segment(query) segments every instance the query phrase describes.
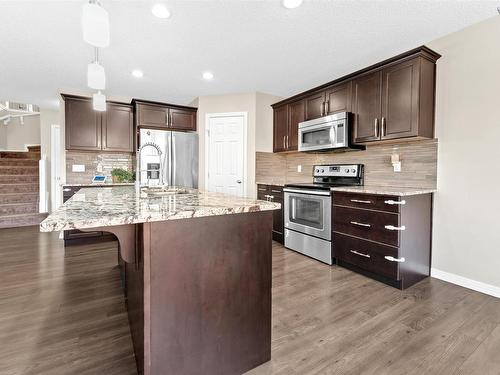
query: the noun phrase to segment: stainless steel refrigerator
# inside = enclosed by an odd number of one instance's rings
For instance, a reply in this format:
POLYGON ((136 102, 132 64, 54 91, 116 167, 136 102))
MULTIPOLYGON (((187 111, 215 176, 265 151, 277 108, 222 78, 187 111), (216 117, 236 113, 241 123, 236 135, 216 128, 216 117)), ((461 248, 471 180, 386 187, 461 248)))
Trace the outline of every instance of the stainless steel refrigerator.
POLYGON ((165 185, 198 188, 198 134, 172 131, 147 129, 141 129, 139 138, 140 146, 140 181, 140 185, 159 185, 162 180, 165 185), (159 155, 158 150, 162 153, 159 155))

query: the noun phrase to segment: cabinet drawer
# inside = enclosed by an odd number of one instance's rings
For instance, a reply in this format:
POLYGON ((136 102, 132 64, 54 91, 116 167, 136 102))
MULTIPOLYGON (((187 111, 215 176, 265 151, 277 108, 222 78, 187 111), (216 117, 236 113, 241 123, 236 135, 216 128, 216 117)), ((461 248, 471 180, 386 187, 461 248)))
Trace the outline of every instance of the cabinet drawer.
POLYGON ((270 185, 269 188, 269 194, 274 197, 277 198, 283 198, 283 187, 281 186, 274 185, 270 185))
POLYGON ((270 193, 270 186, 268 185, 257 184, 257 198, 261 200, 267 200, 267 197, 270 193))
POLYGON ((397 214, 337 206, 333 206, 333 215, 334 219, 333 231, 355 236, 375 241, 394 246, 399 246, 399 230, 395 229, 399 226, 399 215, 397 214), (392 226, 394 229, 387 229, 386 226, 392 226))
POLYGON ((404 200, 402 197, 394 196, 380 195, 360 194, 352 193, 334 192, 333 197, 333 204, 337 205, 360 208, 384 211, 398 213, 400 212, 400 206, 404 204, 404 200))
POLYGON ((333 249, 336 258, 345 262, 352 264, 368 271, 394 279, 399 279, 399 262, 388 260, 384 257, 391 257, 398 259, 398 249, 340 234, 334 232, 333 239, 333 249))

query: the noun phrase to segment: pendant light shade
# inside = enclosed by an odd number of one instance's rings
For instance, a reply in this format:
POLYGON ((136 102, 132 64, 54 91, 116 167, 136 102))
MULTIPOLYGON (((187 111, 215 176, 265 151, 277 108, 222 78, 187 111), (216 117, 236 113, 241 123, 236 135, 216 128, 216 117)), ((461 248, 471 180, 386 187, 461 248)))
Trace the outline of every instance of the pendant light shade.
POLYGON ((106 96, 99 91, 97 93, 93 94, 93 109, 97 111, 106 111, 106 96))
POLYGON ((92 3, 87 3, 83 5, 82 18, 83 37, 84 41, 96 47, 108 47, 110 43, 110 29, 108 12, 102 7, 93 1, 92 3))
POLYGON ((87 77, 87 82, 89 87, 98 90, 105 90, 105 72, 103 66, 96 62, 95 62, 88 64, 87 77))

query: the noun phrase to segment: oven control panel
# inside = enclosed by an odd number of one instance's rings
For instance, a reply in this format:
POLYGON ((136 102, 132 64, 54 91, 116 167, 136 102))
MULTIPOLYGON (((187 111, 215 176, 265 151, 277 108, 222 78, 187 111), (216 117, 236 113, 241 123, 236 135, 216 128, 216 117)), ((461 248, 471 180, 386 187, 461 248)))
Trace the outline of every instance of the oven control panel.
POLYGON ((361 167, 357 164, 350 164, 348 165, 318 165, 314 166, 313 173, 313 177, 357 177, 361 167))

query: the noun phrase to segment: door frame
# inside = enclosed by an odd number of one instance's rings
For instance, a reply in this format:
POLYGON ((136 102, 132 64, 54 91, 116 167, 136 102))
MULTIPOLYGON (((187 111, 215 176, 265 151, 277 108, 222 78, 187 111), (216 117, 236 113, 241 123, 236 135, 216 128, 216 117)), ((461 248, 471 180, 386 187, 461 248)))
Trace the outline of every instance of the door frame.
POLYGON ((205 151, 205 169, 204 173, 205 181, 205 188, 208 192, 209 186, 210 147, 210 121, 212 118, 225 117, 243 117, 243 197, 247 196, 248 187, 247 184, 248 180, 247 171, 247 160, 248 162, 247 154, 248 144, 247 146, 248 138, 248 112, 225 112, 221 113, 207 113, 205 117, 205 128, 204 133, 205 139, 204 143, 205 151))
POLYGON ((50 182, 51 186, 50 199, 50 212, 52 212, 58 208, 62 204, 61 177, 61 161, 62 157, 61 148, 61 129, 60 125, 52 124, 51 127, 51 137, 50 148, 51 152, 50 169, 50 182))

